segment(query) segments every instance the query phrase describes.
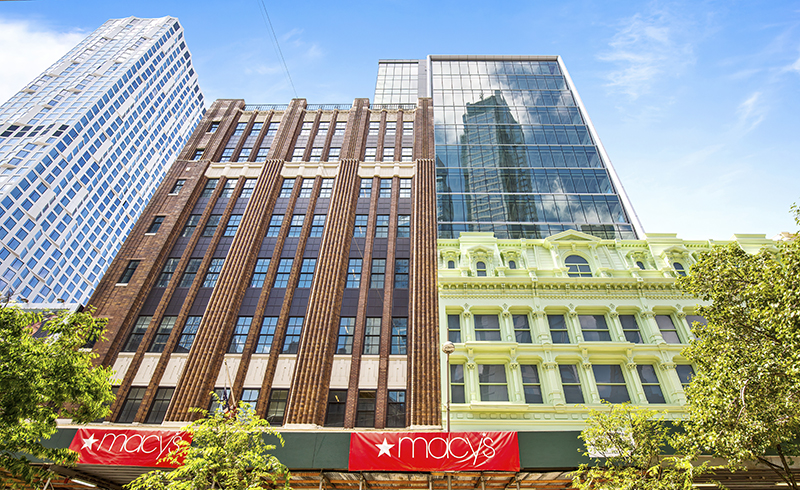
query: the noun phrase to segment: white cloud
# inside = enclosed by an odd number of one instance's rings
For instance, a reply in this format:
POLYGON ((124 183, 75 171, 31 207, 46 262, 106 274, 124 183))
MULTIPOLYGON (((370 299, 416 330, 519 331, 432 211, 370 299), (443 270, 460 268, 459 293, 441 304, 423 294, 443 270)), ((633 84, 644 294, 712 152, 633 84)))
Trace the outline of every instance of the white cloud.
POLYGON ((56 61, 84 38, 86 34, 75 30, 68 32, 61 32, 53 31, 28 21, 13 21, 0 18, 0 71, 0 103, 6 101, 35 77, 56 61))
POLYGON ((761 123, 764 119, 766 115, 765 105, 761 100, 762 92, 755 92, 738 106, 737 111, 738 119, 737 124, 737 128, 745 132, 749 132, 761 123))

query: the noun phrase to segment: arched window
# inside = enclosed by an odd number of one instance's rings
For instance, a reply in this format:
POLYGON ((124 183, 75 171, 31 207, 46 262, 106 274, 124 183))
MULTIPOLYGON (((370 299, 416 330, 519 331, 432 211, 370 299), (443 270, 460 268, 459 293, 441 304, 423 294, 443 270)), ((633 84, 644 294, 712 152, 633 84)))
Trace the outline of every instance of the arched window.
POLYGON ((483 277, 487 276, 486 265, 484 262, 480 261, 479 260, 476 264, 476 269, 478 278, 479 277, 483 277))
POLYGON ((673 262, 673 267, 677 274, 681 276, 686 276, 685 268, 682 264, 678 262, 673 262))
POLYGON ((640 270, 645 270, 645 266, 643 262, 641 261, 637 261, 636 264, 640 270))
POLYGON ((509 270, 510 269, 517 269, 517 266, 515 261, 514 260, 510 260, 508 263, 509 270))
POLYGON ((449 260, 447 265, 448 269, 454 269, 455 267, 455 262, 453 260, 449 260))
POLYGON ((592 272, 587 260, 580 256, 576 255, 570 255, 564 260, 568 268, 568 277, 592 277, 592 272))

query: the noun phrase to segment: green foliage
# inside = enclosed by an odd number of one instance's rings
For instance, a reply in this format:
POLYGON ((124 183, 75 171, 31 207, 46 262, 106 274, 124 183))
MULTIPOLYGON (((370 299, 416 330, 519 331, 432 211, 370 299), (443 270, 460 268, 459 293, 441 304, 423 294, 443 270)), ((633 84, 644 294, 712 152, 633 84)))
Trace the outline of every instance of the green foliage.
POLYGON ((590 419, 580 436, 588 450, 583 454, 594 460, 592 465, 582 464, 573 475, 573 487, 583 490, 691 490, 693 478, 707 470, 707 465, 693 466, 691 457, 675 456, 662 456, 676 442, 659 412, 625 404, 620 405, 609 405, 606 410, 592 410, 590 419))
POLYGON ((289 490, 289 470, 275 457, 268 453, 277 446, 265 444, 264 435, 276 436, 283 446, 284 441, 280 434, 271 427, 268 422, 258 417, 248 403, 241 403, 239 409, 228 412, 216 411, 209 414, 206 410, 194 409, 206 416, 182 428, 192 435, 192 443, 182 441, 177 449, 163 459, 182 466, 170 471, 156 470, 143 475, 126 486, 131 490, 205 490, 210 489, 243 490, 270 489, 279 486, 289 490))
MULTIPOLYGON (((746 461, 759 461, 771 467, 793 488, 799 488, 788 470, 790 458, 800 453, 800 322, 800 239, 780 244, 777 250, 763 250, 756 254, 748 254, 736 244, 715 248, 703 255, 687 277, 678 282, 685 291, 712 303, 699 309, 709 325, 694 324, 697 339, 682 352, 698 369, 687 391, 690 420, 686 425, 687 433, 698 445, 700 450, 728 459, 734 467, 746 461), (767 454, 779 455, 782 461, 780 466, 764 458, 767 454)), ((796 205, 792 211, 798 216, 796 205)))
POLYGON ((90 313, 65 313, 43 321, 42 327, 47 335, 34 338, 32 325, 42 321, 41 316, 21 311, 17 307, 1 306, 0 311, 0 419, 0 466, 16 477, 28 483, 43 476, 43 471, 31 466, 29 456, 64 465, 75 461, 77 454, 65 448, 55 449, 46 447, 42 442, 57 432, 57 418, 71 418, 74 423, 86 423, 106 415, 113 400, 110 379, 112 372, 110 368, 95 367, 92 361, 97 355, 82 347, 88 342, 99 339, 105 327, 105 320, 94 319, 90 313))

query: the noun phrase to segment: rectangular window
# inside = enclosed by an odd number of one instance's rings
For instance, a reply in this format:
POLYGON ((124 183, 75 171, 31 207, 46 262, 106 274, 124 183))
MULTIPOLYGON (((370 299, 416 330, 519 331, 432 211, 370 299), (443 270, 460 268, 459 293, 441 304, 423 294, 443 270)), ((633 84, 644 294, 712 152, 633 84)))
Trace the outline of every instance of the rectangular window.
POLYGON ((403 355, 407 354, 407 318, 392 318, 391 343, 391 354, 403 355))
POLYGON ((173 388, 160 387, 157 391, 149 412, 145 421, 146 424, 161 424, 164 419, 175 389, 173 388))
POLYGON ((394 138, 396 134, 397 124, 396 122, 392 121, 386 123, 385 135, 385 139, 387 139, 394 138))
POLYGON ((326 220, 326 215, 314 215, 310 232, 309 237, 322 237, 326 220))
POLYGON ((643 341, 639 326, 634 315, 619 315, 619 319, 622 326, 625 337, 628 342, 641 344, 643 341))
POLYGON ((414 128, 414 122, 412 121, 404 121, 403 124, 403 136, 406 137, 413 136, 414 128))
POLYGON ((192 282, 193 282, 196 275, 202 262, 202 258, 193 258, 189 260, 189 261, 180 282, 178 287, 185 288, 191 287, 192 282))
POLYGON ((354 335, 355 321, 355 317, 341 317, 340 320, 337 343, 336 354, 352 354, 352 350, 354 335))
POLYGON ((499 317, 496 315, 474 315, 475 331, 475 337, 477 341, 501 341, 501 336, 499 322, 499 317))
POLYGON ((242 148, 237 158, 237 162, 246 162, 251 154, 252 150, 252 148, 242 148))
POLYGON ((222 162, 228 162, 232 160, 233 152, 234 152, 234 148, 225 148, 222 153, 219 161, 222 162))
POLYGON ((270 258, 258 258, 256 264, 253 276, 251 280, 250 287, 259 288, 263 287, 266 277, 270 262, 270 258))
POLYGON ((372 179, 361 179, 360 186, 359 198, 367 198, 371 197, 372 183, 372 179))
POLYGON ((246 403, 250 408, 255 409, 258 400, 260 389, 244 389, 241 396, 240 401, 242 403, 246 403))
POLYGON ((286 406, 287 406, 288 394, 288 389, 272 389, 270 392, 270 397, 267 409, 266 420, 273 426, 278 426, 283 425, 286 406))
POLYGON ((278 319, 277 317, 263 317, 262 324, 255 349, 255 354, 265 354, 270 352, 275 332, 278 319))
POLYGON ((568 344, 570 341, 567 329, 564 315, 547 315, 547 318, 553 343, 561 343, 568 344))
POLYGON ((291 157, 291 162, 298 162, 303 161, 303 155, 305 151, 305 148, 295 148, 291 157))
POLYGON ((338 161, 340 157, 341 148, 339 147, 331 147, 329 150, 328 161, 338 161))
POLYGON ((212 133, 216 132, 220 125, 220 122, 218 121, 213 121, 215 122, 211 122, 207 131, 208 133, 212 133))
POLYGON ((662 404, 666 402, 658 378, 655 368, 651 365, 637 365, 637 369, 643 388, 648 403, 662 404))
POLYGON ((239 199, 248 199, 252 196, 257 180, 258 179, 245 179, 242 190, 240 194, 239 199))
POLYGON ((273 287, 278 288, 287 288, 291 271, 293 264, 293 259, 280 259, 278 269, 274 283, 273 287))
POLYGON ((148 352, 155 353, 159 353, 163 352, 171 333, 177 319, 177 316, 164 316, 152 341, 148 352))
POLYGON ((266 147, 267 148, 259 148, 256 157, 256 161, 266 161, 267 159, 270 148, 266 147))
POLYGON ((707 325, 707 320, 703 317, 699 315, 686 315, 685 319, 689 327, 689 334, 692 339, 696 338, 693 330, 694 328, 694 323, 699 323, 702 325, 707 325))
POLYGON ((300 193, 298 197, 301 198, 311 198, 313 190, 314 184, 314 179, 303 179, 301 186, 300 193))
POLYGON ((216 394, 219 401, 212 397, 209 401, 209 412, 212 413, 222 411, 226 407, 229 402, 229 398, 230 390, 227 388, 214 388, 214 394, 216 394))
POLYGON ((677 331, 677 328, 673 322, 672 318, 668 315, 656 315, 655 318, 658 326, 661 332, 661 334, 666 343, 671 344, 680 344, 681 341, 677 331))
POLYGON ((411 198, 411 191, 412 187, 411 185, 412 179, 402 178, 398 180, 400 184, 399 193, 399 198, 411 198))
POLYGON ((447 315, 448 327, 448 341, 455 343, 461 343, 460 315, 447 315))
POLYGON ((316 258, 304 258, 302 263, 301 270, 298 283, 296 288, 310 288, 312 285, 316 262, 316 258))
POLYGON ((411 147, 403 147, 401 150, 401 161, 404 162, 409 162, 413 161, 413 148, 411 147))
POLYGON ((385 273, 386 259, 372 259, 372 264, 370 282, 370 289, 383 289, 385 280, 385 273))
POLYGON ((146 233, 150 234, 154 234, 157 233, 165 218, 164 216, 156 216, 148 229, 146 233))
POLYGON ((589 341, 611 341, 610 333, 604 315, 580 315, 578 316, 582 331, 584 340, 589 341))
POLYGON ((329 427, 344 427, 345 412, 347 400, 347 390, 329 390, 328 403, 324 426, 329 427))
POLYGON ((368 215, 356 215, 355 219, 354 232, 354 238, 362 238, 366 237, 367 224, 368 220, 368 215))
POLYGON ((305 215, 300 214, 292 215, 292 218, 287 236, 288 237, 300 237, 301 233, 304 222, 305 215))
POLYGON ((481 401, 508 401, 508 393, 505 366, 501 364, 495 365, 484 365, 478 364, 478 375, 480 391, 480 397, 481 401))
POLYGON ((295 184, 295 178, 290 179, 284 179, 282 183, 281 190, 278 198, 290 198, 295 184))
POLYGON ((347 277, 346 284, 345 288, 360 288, 360 280, 362 269, 362 259, 354 259, 349 259, 347 277))
POLYGON ((177 179, 171 191, 170 190, 170 194, 179 194, 185 184, 186 180, 184 179, 177 179))
POLYGON ((180 338, 174 350, 175 353, 188 353, 190 350, 197 333, 202 317, 200 316, 189 316, 186 321, 180 338))
POLYGON ((406 238, 410 237, 410 215, 398 215, 398 221, 397 238, 406 238))
POLYGON ((184 228, 182 232, 181 237, 190 237, 193 233, 195 229, 200 221, 202 215, 196 214, 192 214, 194 215, 190 215, 184 228))
POLYGON ((521 343, 532 343, 531 333, 527 315, 512 315, 513 325, 514 323, 515 336, 516 342, 521 343))
POLYGON ((287 328, 283 346, 282 353, 287 354, 296 354, 298 350, 304 317, 290 317, 287 328))
POLYGON ((389 162, 394 161, 394 158, 395 150, 393 146, 389 147, 385 147, 383 150, 382 161, 389 162))
POLYGON ((322 154, 323 150, 323 148, 317 147, 313 147, 311 151, 311 153, 309 159, 310 162, 317 162, 321 161, 322 154))
POLYGON ((630 400, 622 368, 618 365, 594 365, 592 366, 599 395, 602 400, 611 403, 620 403, 629 402, 630 400))
POLYGON ((535 365, 520 365, 524 395, 526 403, 535 403, 539 404, 543 403, 541 384, 538 371, 538 367, 535 365))
POLYGON ((394 289, 407 289, 409 286, 409 265, 410 259, 396 259, 395 262, 394 289))
POLYGON ((378 355, 380 351, 381 318, 377 317, 368 317, 366 320, 365 334, 363 354, 366 355, 378 355))
POLYGON ((203 231, 202 236, 207 237, 212 237, 215 233, 220 222, 222 215, 214 214, 215 215, 210 215, 209 219, 203 231))
POLYGON ((155 286, 159 288, 165 288, 168 284, 171 279, 178 264, 180 259, 178 258, 169 258, 166 262, 161 274, 160 275, 155 286))
POLYGON ((211 288, 215 287, 220 273, 224 263, 224 258, 212 258, 210 265, 203 282, 202 287, 207 288, 211 288))
POLYGON ((231 237, 235 236, 242 219, 242 215, 236 214, 238 215, 231 215, 224 232, 223 236, 227 237, 231 237))
POLYGON ((389 179, 380 179, 380 187, 379 198, 391 198, 392 178, 389 179))
POLYGON ((199 198, 210 198, 215 190, 218 183, 218 179, 209 179, 206 184, 199 198))
POLYGON ((577 404, 583 404, 584 400, 577 365, 559 365, 559 370, 566 403, 577 404))
POLYGON ((139 316, 129 335, 128 339, 121 352, 136 352, 152 319, 152 316, 139 316))
POLYGON ((368 147, 365 149, 365 153, 364 162, 374 162, 376 161, 377 149, 376 147, 368 147))
POLYGON ((252 317, 248 316, 239 316, 237 321, 229 347, 227 353, 243 353, 245 345, 252 321, 252 317))
POLYGON ((369 390, 360 390, 358 394, 357 409, 355 427, 374 427, 375 421, 376 392, 369 390))
POLYGON ((401 428, 406 426, 405 407, 405 391, 395 391, 389 390, 388 395, 386 426, 388 428, 401 428))
POLYGON ((279 237, 280 231, 284 217, 283 215, 272 215, 266 235, 266 237, 279 237))
POLYGON ((378 121, 372 121, 369 123, 368 132, 368 136, 375 136, 375 137, 379 135, 380 122, 378 121))
POLYGON ((464 369, 464 365, 460 364, 455 365, 450 365, 451 401, 453 403, 465 403, 465 390, 464 369))
POLYGON ((685 390, 694 375, 694 371, 691 365, 678 364, 675 368, 683 388, 685 390))
POLYGON ((146 387, 131 387, 122 409, 116 423, 132 423, 135 419, 137 413, 146 391, 146 387))
POLYGON ((238 179, 227 179, 220 194, 220 198, 225 199, 229 199, 233 194, 238 183, 238 179))
POLYGON ((320 191, 319 198, 331 198, 334 181, 334 179, 330 178, 322 178, 321 181, 321 186, 320 191))
POLYGON ((375 238, 388 238, 389 222, 389 215, 377 215, 376 220, 375 234, 375 238))
POLYGON ((195 161, 201 159, 204 153, 205 149, 203 148, 199 148, 194 151, 194 152, 191 158, 191 160, 195 161))
POLYGON ((117 284, 128 284, 141 261, 137 260, 131 260, 126 267, 117 284))

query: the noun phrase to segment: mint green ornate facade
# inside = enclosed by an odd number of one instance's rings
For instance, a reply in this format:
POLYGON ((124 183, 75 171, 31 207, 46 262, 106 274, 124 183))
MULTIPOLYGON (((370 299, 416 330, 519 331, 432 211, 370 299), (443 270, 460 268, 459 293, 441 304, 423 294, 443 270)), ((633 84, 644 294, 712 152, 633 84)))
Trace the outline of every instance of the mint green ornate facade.
MULTIPOLYGON (((684 295, 676 288, 676 278, 690 268, 699 253, 723 242, 681 240, 673 234, 651 234, 644 240, 608 240, 571 230, 543 239, 496 239, 492 233, 461 233, 460 238, 438 240, 440 342, 454 341, 456 351, 449 356, 451 383, 451 422, 453 430, 495 430, 544 431, 581 430, 590 408, 599 406, 603 401, 632 403, 666 411, 669 418, 680 418, 685 400, 683 387, 693 371, 680 351, 691 338, 690 323, 704 320, 696 315, 697 298, 684 295)), ((732 238, 750 253, 775 244, 761 235, 736 235, 732 238)), ((442 386, 447 388, 447 359, 442 355, 442 386)), ((443 390, 442 398, 445 403, 449 394, 443 390)))

